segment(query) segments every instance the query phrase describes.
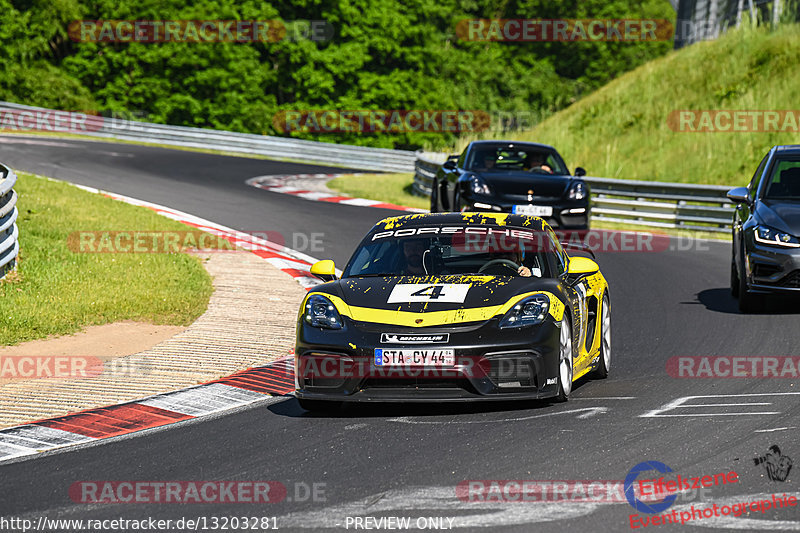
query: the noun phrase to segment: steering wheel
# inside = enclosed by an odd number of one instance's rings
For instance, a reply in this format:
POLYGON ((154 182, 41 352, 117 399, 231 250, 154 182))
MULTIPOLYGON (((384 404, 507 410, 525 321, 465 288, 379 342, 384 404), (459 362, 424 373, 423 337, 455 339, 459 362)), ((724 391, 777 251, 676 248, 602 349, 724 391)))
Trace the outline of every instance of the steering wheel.
POLYGON ((495 259, 489 261, 482 266, 478 271, 478 273, 482 273, 490 268, 490 267, 498 265, 499 266, 503 266, 512 269, 514 273, 518 273, 519 265, 510 260, 506 259, 495 259))
POLYGON ((553 174, 553 171, 547 169, 542 166, 537 166, 530 169, 529 168, 529 172, 540 174, 553 174))

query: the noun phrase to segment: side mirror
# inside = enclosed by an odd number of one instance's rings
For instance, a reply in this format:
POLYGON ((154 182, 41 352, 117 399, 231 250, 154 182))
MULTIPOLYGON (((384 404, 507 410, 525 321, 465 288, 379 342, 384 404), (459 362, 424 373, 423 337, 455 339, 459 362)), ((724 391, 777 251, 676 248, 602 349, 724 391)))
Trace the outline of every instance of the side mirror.
POLYGON ((584 277, 595 273, 599 271, 599 265, 591 259, 584 257, 572 257, 569 261, 567 269, 567 275, 570 279, 571 284, 584 277))
POLYGON ((445 169, 450 170, 455 170, 457 167, 456 162, 452 160, 448 160, 441 166, 445 169))
POLYGON ((313 264, 310 270, 311 274, 319 278, 324 281, 331 281, 337 279, 334 260, 322 260, 313 264))
POLYGON ((750 198, 748 189, 745 187, 738 187, 733 189, 732 189, 727 192, 727 198, 733 202, 737 204, 746 203, 744 204, 751 205, 752 202, 750 198))
POLYGON ((578 177, 582 177, 587 175, 586 170, 582 167, 576 167, 574 174, 574 176, 578 177))

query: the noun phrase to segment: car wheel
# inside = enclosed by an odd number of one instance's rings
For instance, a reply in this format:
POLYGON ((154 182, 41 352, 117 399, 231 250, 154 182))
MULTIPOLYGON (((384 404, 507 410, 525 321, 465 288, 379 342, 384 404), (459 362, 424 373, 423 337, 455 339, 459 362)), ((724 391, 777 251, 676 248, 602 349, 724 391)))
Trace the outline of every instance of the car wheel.
POLYGON ((735 257, 731 263, 730 284, 730 288, 731 294, 734 298, 738 298, 739 296, 740 283, 738 275, 738 270, 736 266, 735 257))
POLYGON ((438 188, 438 184, 437 180, 434 180, 431 191, 430 200, 430 213, 438 213, 438 194, 439 196, 438 188))
POLYGON ((611 328, 610 305, 610 301, 607 295, 605 295, 602 302, 601 317, 600 359, 597 367, 594 372, 594 376, 601 379, 607 378, 611 365, 611 328))
POLYGON ((565 316, 561 321, 561 326, 559 346, 559 355, 558 376, 557 381, 558 389, 556 401, 565 403, 568 399, 572 389, 573 367, 572 331, 568 320, 565 316))
POLYGON ((757 295, 750 292, 747 286, 746 280, 744 276, 739 276, 738 291, 738 307, 740 312, 745 313, 750 313, 759 311, 763 302, 761 295, 757 295))
POLYGON ((314 412, 330 413, 338 411, 341 408, 342 402, 336 401, 315 400, 303 399, 298 399, 299 406, 307 411, 314 412))
POLYGON ((455 212, 462 212, 463 210, 461 203, 460 193, 457 189, 454 195, 454 199, 452 209, 455 212))

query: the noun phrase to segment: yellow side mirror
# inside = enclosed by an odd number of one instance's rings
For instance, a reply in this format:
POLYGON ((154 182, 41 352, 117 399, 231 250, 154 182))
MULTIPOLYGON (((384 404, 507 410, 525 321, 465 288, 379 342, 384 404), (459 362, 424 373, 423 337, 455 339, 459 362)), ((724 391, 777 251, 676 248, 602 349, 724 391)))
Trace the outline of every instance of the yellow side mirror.
POLYGON ((335 264, 333 260, 322 260, 313 264, 310 270, 311 274, 325 281, 331 281, 336 279, 335 264))
POLYGON ((585 257, 572 257, 569 262, 567 272, 569 275, 576 276, 591 274, 599 271, 599 265, 594 261, 585 257))

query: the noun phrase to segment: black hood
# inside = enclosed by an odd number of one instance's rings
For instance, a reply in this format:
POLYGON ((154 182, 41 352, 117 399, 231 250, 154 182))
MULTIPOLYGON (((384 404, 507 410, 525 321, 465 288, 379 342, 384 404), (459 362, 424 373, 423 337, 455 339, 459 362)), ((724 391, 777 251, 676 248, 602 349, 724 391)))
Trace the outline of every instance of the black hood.
POLYGON ((765 199, 758 203, 756 210, 757 218, 764 224, 777 230, 791 234, 796 236, 800 235, 800 202, 774 199, 765 199))
MULTIPOLYGON (((511 276, 455 275, 443 276, 401 276, 346 278, 314 288, 311 292, 323 292, 339 296, 350 306, 398 311, 421 313, 487 307, 505 304, 510 299, 519 294, 540 290, 553 290, 558 280, 511 276), (469 285, 462 302, 438 302, 434 300, 423 302, 388 302, 396 286, 401 284, 417 284, 421 285, 444 284, 469 285)), ((444 290, 442 296, 443 300, 448 296, 444 290)))
POLYGON ((488 184, 494 195, 527 195, 529 190, 533 191, 532 196, 539 197, 562 197, 573 181, 573 177, 568 175, 558 175, 540 174, 516 170, 497 170, 489 171, 473 172, 488 184))

